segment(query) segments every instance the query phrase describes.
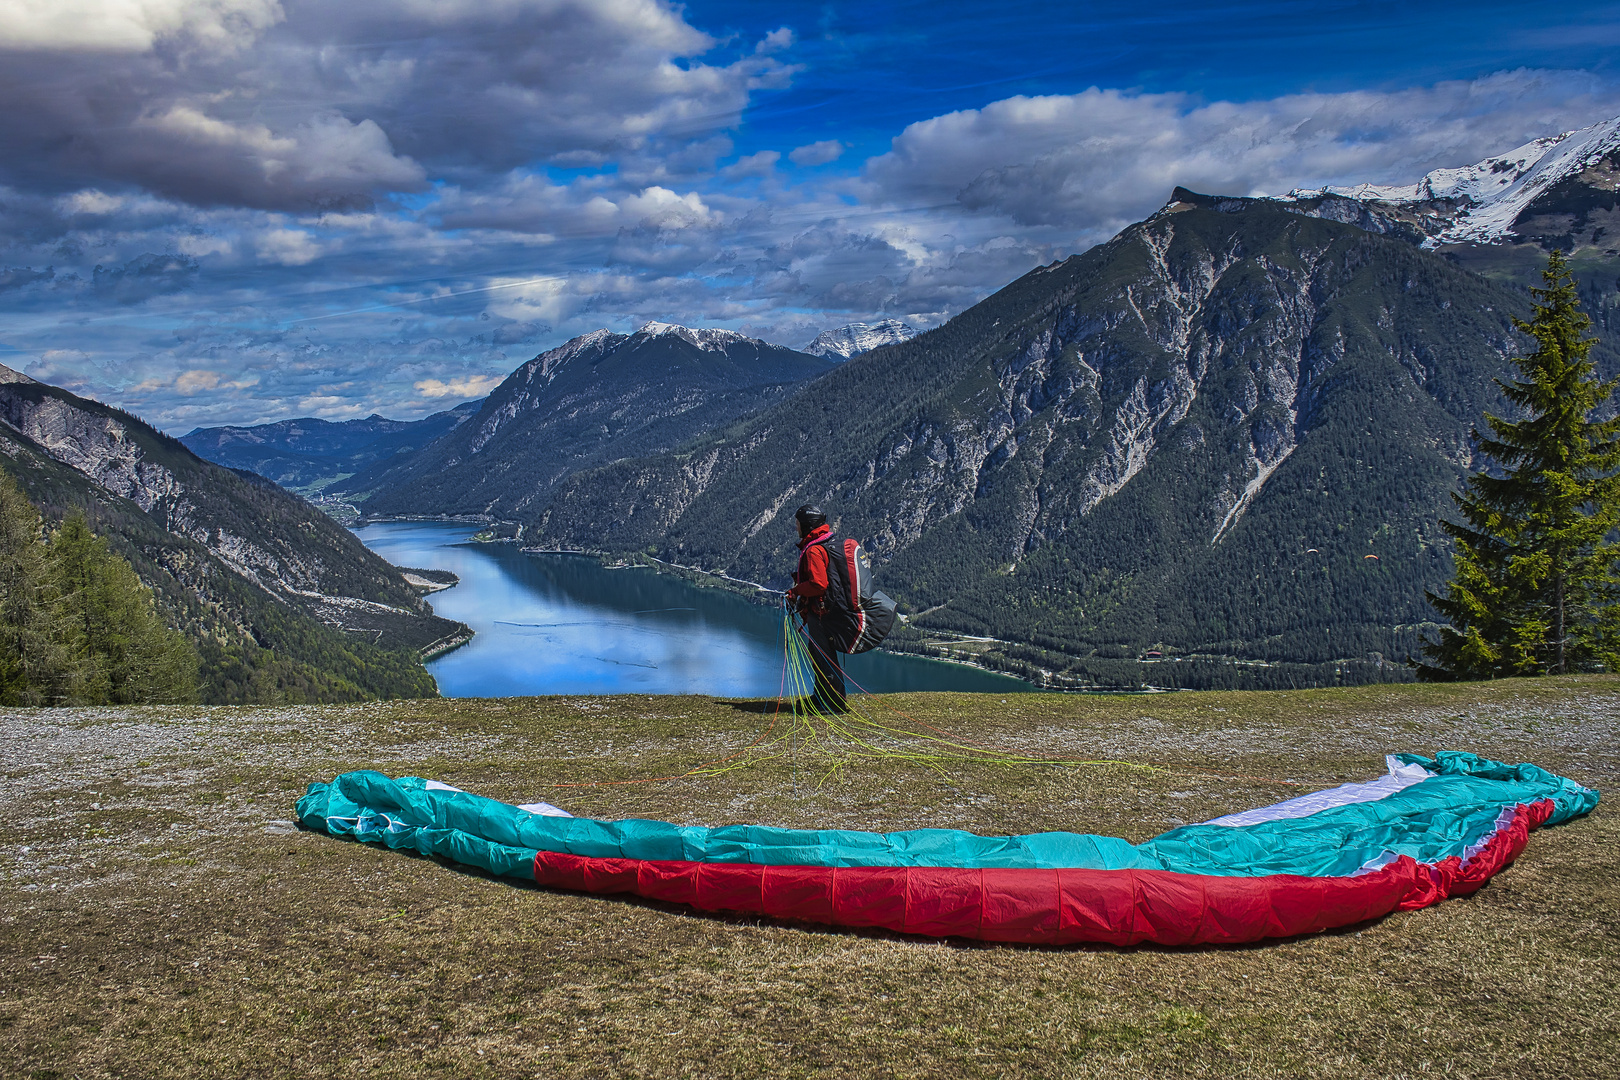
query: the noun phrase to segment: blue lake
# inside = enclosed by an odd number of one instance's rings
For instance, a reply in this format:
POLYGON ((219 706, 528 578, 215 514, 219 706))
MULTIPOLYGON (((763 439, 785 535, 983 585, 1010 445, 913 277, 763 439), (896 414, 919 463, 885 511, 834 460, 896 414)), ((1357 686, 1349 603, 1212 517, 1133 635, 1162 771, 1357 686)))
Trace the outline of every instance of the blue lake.
MULTIPOLYGON (((437 614, 469 624, 477 633, 471 643, 426 664, 446 697, 493 697, 549 694, 690 693, 746 697, 776 696, 783 682, 782 612, 720 589, 700 587, 647 569, 610 569, 585 556, 523 554, 514 544, 469 544, 472 527, 437 523, 391 522, 366 525, 355 532, 370 549, 397 566, 452 570, 461 584, 429 596, 437 614)), ((1034 689, 1024 681, 964 666, 878 651, 849 658, 847 669, 852 684, 873 692, 944 690, 1009 693, 1034 689)))

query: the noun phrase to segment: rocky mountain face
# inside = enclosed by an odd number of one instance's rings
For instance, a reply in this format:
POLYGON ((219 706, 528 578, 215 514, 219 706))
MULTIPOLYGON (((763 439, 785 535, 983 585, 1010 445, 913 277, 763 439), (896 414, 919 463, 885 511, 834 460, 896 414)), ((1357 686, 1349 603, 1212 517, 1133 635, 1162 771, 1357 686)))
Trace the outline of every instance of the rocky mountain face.
MULTIPOLYGON (((807 500, 826 506, 840 531, 866 540, 880 561, 879 582, 911 612, 914 625, 1009 639, 1048 671, 1148 649, 1278 664, 1401 659, 1414 649, 1431 614, 1422 594, 1450 576, 1449 550, 1436 522, 1451 510, 1448 495, 1473 463, 1468 431, 1487 407, 1503 408, 1491 381, 1521 345, 1509 319, 1528 312, 1528 297, 1475 275, 1403 238, 1260 200, 1222 200, 1180 191, 1164 210, 1094 250, 1031 273, 935 331, 846 362, 803 394, 680 452, 615 463, 565 479, 533 531, 537 543, 628 552, 646 550, 750 580, 783 582, 790 567, 791 510, 807 500)), ((1613 371, 1616 355, 1600 347, 1600 362, 1613 371)))
POLYGON ((820 333, 804 350, 809 354, 839 360, 845 360, 880 347, 909 340, 919 334, 917 329, 900 320, 886 319, 874 324, 854 323, 820 333))
POLYGON ((833 362, 730 332, 651 322, 630 336, 597 330, 540 355, 516 370, 485 401, 474 416, 425 450, 398 462, 382 462, 341 485, 364 501, 365 512, 377 515, 432 513, 483 515, 525 523, 541 514, 555 486, 574 472, 613 460, 668 450, 783 399, 794 387, 833 368, 833 362))
POLYGON ((438 618, 399 572, 310 505, 263 479, 210 464, 130 415, 0 367, 0 461, 50 520, 80 508, 158 594, 171 621, 193 636, 203 657, 202 688, 205 701, 309 701, 433 695, 437 690, 418 660, 418 650, 466 631, 463 625, 438 618))
POLYGON ((420 450, 456 428, 476 413, 482 402, 473 400, 417 421, 397 421, 378 415, 336 423, 314 418, 300 418, 247 427, 198 427, 179 440, 201 458, 232 468, 254 472, 288 488, 316 494, 341 483, 368 466, 420 450))

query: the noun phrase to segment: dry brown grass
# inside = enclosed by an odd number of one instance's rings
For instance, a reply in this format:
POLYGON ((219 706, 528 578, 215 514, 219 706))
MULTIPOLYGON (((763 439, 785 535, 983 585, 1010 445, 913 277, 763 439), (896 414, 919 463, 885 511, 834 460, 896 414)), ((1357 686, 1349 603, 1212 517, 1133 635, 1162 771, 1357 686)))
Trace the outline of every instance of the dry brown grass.
POLYGON ((1620 1075, 1620 818, 1606 804, 1588 819, 1536 834, 1523 858, 1476 896, 1328 934, 1237 949, 1036 949, 932 941, 702 916, 653 904, 546 892, 291 828, 291 804, 307 782, 360 766, 435 777, 508 800, 546 799, 592 815, 900 828, 927 825, 1003 833, 1062 827, 1144 839, 1173 825, 1287 797, 1286 778, 1314 788, 1377 773, 1386 750, 1456 748, 1541 764, 1602 788, 1620 775, 1620 679, 1588 678, 1475 686, 1111 697, 913 695, 885 703, 968 736, 1026 750, 1163 763, 1159 770, 960 767, 945 777, 898 763, 862 765, 817 791, 780 761, 709 778, 643 785, 557 788, 555 784, 675 772, 752 739, 764 716, 705 698, 531 699, 317 708, 58 710, 0 716, 0 770, 7 828, 0 882, 0 1075, 23 1077, 178 1076, 1390 1076, 1523 1077, 1620 1075))

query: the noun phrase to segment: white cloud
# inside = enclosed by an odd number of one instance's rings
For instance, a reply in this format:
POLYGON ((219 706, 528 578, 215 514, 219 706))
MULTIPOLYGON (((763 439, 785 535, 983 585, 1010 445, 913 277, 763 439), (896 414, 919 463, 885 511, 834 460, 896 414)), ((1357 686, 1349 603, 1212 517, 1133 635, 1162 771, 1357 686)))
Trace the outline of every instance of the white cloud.
POLYGON ((7 147, 0 174, 26 186, 114 189, 132 184, 193 204, 292 209, 358 206, 389 193, 421 190, 425 175, 480 183, 537 160, 576 164, 640 155, 654 170, 701 146, 692 163, 706 169, 730 144, 714 135, 737 123, 754 89, 782 84, 794 70, 775 55, 791 41, 779 31, 728 64, 701 61, 717 44, 662 0, 495 0, 473 3, 414 0, 346 0, 341 4, 278 4, 265 0, 12 0, 0 8, 0 143, 7 147), (205 49, 177 57, 153 43, 176 33, 192 43, 240 46, 240 55, 205 49), (104 39, 102 52, 87 52, 87 43, 104 39))
POLYGON ((1185 94, 1137 94, 1094 88, 1075 95, 1008 98, 980 109, 955 112, 910 125, 894 141, 891 151, 866 163, 867 197, 898 204, 955 202, 969 210, 1002 214, 1018 223, 1110 232, 1162 205, 1174 186, 1225 194, 1279 193, 1297 186, 1363 181, 1410 182, 1436 166, 1468 164, 1536 137, 1620 114, 1620 92, 1585 73, 1518 72, 1403 91, 1302 94, 1246 103, 1201 102, 1185 94))
POLYGON ((0 6, 0 41, 13 50, 146 52, 161 38, 183 34, 213 47, 239 47, 282 18, 283 12, 277 0, 8 0, 0 6))
POLYGON ((425 174, 417 163, 394 153, 383 130, 369 118, 356 124, 336 115, 319 115, 280 135, 258 122, 224 122, 189 105, 175 104, 162 114, 138 118, 133 125, 134 139, 118 147, 119 166, 177 190, 191 189, 191 198, 201 201, 225 201, 228 194, 252 203, 269 204, 292 196, 315 201, 332 192, 416 191, 425 186, 425 174), (192 170, 197 162, 214 163, 211 185, 203 186, 192 170))
POLYGON ((619 206, 629 221, 663 229, 682 229, 716 225, 721 221, 721 216, 708 206, 695 191, 680 195, 669 189, 655 185, 620 201, 619 206))
POLYGON ((775 171, 775 166, 782 156, 779 151, 766 150, 741 157, 734 163, 721 170, 721 175, 727 179, 741 179, 751 177, 770 177, 775 171))
POLYGON ((423 397, 435 399, 450 397, 465 399, 484 397, 503 380, 503 376, 489 375, 487 376, 469 376, 447 380, 429 379, 418 381, 413 386, 423 397))
MULTIPOLYGON (((192 396, 213 391, 245 389, 254 385, 257 379, 233 379, 217 371, 204 369, 191 369, 179 373, 172 382, 173 391, 184 396, 192 396)), ((162 389, 162 383, 151 384, 150 389, 162 389)))
POLYGON ((798 147, 791 151, 788 156, 793 163, 805 167, 819 166, 836 160, 841 157, 845 149, 845 144, 837 140, 823 140, 798 147))
POLYGON ((314 261, 321 253, 320 246, 309 232, 297 229, 277 228, 266 232, 257 239, 256 246, 258 254, 262 259, 284 266, 302 266, 314 261))
POLYGON ((108 215, 124 209, 129 205, 130 200, 124 196, 110 195, 97 189, 86 189, 62 198, 59 202, 65 213, 101 216, 108 215))
POLYGON ((767 34, 756 46, 756 52, 762 54, 777 52, 790 48, 796 40, 795 32, 789 27, 783 26, 767 34))

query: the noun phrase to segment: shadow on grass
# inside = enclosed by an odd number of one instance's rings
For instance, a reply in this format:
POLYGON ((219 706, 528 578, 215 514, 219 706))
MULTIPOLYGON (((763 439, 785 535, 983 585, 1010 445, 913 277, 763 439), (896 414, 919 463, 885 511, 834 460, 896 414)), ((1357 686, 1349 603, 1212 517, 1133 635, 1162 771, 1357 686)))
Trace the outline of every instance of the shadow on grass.
POLYGON ((743 712, 759 714, 769 714, 778 712, 789 713, 793 712, 793 700, 787 699, 768 698, 770 699, 748 699, 732 700, 720 699, 716 703, 728 705, 734 710, 743 712))

